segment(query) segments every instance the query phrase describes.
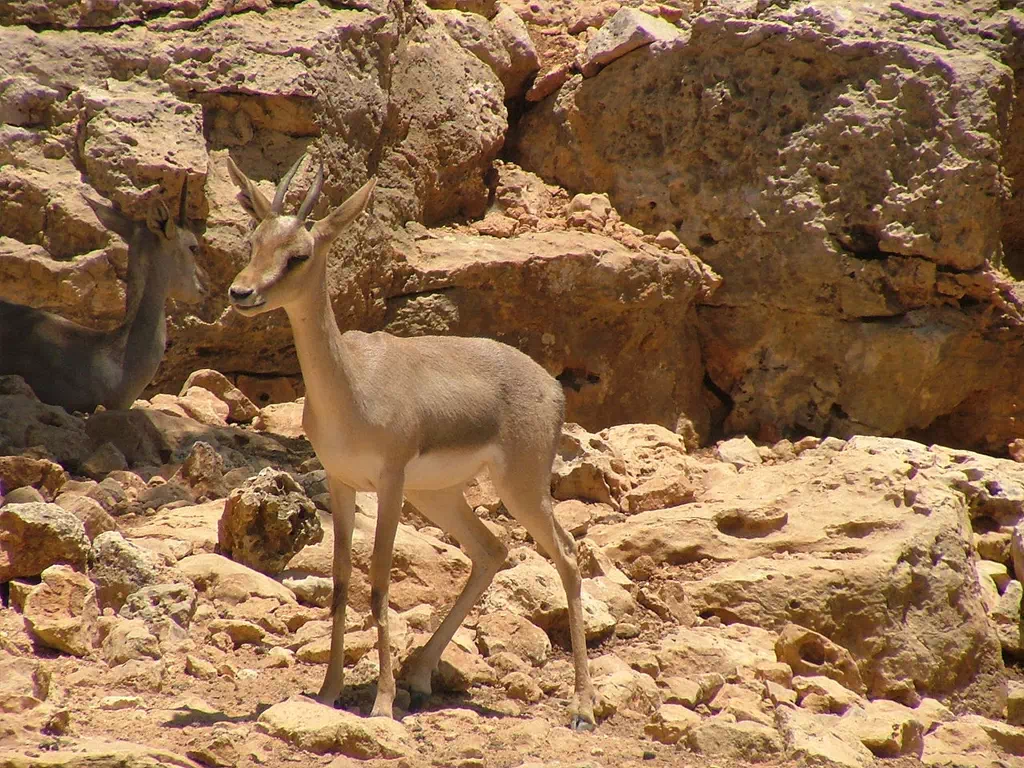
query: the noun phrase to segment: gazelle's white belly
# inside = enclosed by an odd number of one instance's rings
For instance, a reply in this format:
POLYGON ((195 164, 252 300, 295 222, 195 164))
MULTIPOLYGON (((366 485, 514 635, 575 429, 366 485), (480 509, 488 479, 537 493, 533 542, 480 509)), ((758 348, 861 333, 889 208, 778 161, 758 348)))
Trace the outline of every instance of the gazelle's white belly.
MULTIPOLYGON (((483 471, 486 466, 497 462, 499 454, 497 446, 488 444, 464 449, 437 449, 414 457, 405 465, 404 488, 410 490, 440 490, 467 483, 483 471)), ((354 449, 340 436, 314 441, 311 434, 311 441, 321 463, 328 474, 338 478, 351 487, 363 491, 375 491, 380 477, 385 468, 385 461, 383 456, 372 451, 354 449)))

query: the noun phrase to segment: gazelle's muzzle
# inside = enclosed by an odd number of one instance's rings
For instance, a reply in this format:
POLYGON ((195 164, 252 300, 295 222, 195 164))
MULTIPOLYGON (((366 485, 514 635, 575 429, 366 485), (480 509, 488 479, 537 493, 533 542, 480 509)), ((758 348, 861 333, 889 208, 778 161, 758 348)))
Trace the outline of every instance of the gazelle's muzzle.
POLYGON ((246 313, 246 310, 253 310, 258 308, 265 304, 265 300, 255 289, 247 287, 243 284, 234 283, 229 289, 229 300, 232 306, 237 310, 246 313))

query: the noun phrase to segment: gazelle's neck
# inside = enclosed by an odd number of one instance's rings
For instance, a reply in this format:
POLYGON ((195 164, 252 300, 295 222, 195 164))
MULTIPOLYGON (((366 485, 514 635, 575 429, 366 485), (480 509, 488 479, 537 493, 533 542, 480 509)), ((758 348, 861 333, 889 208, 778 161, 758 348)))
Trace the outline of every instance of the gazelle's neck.
POLYGON ((324 275, 303 297, 303 301, 285 305, 293 333, 297 354, 305 388, 307 401, 318 408, 333 400, 351 398, 351 381, 344 351, 341 332, 337 324, 329 298, 324 275))
POLYGON ((116 396, 123 399, 119 406, 128 408, 131 404, 124 393, 141 391, 152 379, 164 354, 166 339, 166 321, 165 304, 170 287, 171 277, 164 259, 152 254, 140 257, 130 253, 129 258, 136 256, 144 272, 143 277, 129 276, 129 287, 139 295, 128 294, 127 303, 128 313, 118 333, 121 342, 124 346, 122 374, 122 380, 116 396))

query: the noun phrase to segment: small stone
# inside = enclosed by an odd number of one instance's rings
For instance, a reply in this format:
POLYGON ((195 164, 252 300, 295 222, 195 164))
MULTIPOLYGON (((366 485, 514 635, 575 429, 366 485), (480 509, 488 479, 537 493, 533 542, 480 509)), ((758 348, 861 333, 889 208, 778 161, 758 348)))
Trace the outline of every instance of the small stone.
POLYGON ((128 709, 137 709, 142 707, 143 703, 141 698, 137 696, 122 696, 108 696, 101 699, 99 705, 101 709, 114 711, 128 709))
POLYGON ((757 447, 749 437, 743 436, 720 442, 716 448, 716 453, 719 459, 740 469, 762 464, 762 458, 757 447))
POLYGON ((681 741, 689 730, 701 722, 702 717, 684 706, 671 703, 664 703, 652 717, 644 729, 644 733, 654 740, 664 744, 676 744, 681 741))
POLYGON ((63 565, 53 565, 42 572, 42 583, 32 589, 25 601, 24 612, 26 624, 31 634, 43 645, 79 657, 89 655, 95 647, 98 636, 98 625, 99 611, 95 587, 86 576, 63 565))
POLYGON ((539 685, 531 675, 521 671, 512 671, 503 678, 501 682, 506 691, 511 698, 529 703, 535 703, 541 700, 544 695, 539 685))
POLYGON ((82 463, 81 468, 83 474, 98 480, 104 478, 110 473, 114 471, 127 469, 128 463, 122 452, 113 444, 109 442, 104 442, 82 463))
POLYGON ((673 250, 681 244, 677 235, 670 230, 666 230, 659 233, 655 238, 655 242, 658 246, 667 250, 673 250))

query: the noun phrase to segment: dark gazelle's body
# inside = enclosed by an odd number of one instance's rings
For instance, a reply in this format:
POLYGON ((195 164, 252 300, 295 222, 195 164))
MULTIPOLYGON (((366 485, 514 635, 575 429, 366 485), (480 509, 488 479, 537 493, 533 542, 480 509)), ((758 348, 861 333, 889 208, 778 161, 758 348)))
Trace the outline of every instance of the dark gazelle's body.
POLYGON ((90 329, 49 312, 0 300, 0 375, 16 374, 22 376, 42 401, 72 410, 90 412, 100 405, 110 409, 129 408, 152 379, 164 354, 166 337, 165 304, 168 297, 194 302, 201 295, 194 255, 198 247, 195 235, 184 226, 184 196, 183 192, 180 222, 175 223, 162 203, 157 205, 148 225, 129 221, 113 207, 92 200, 88 201, 104 224, 129 242, 129 265, 127 309, 123 324, 109 332, 90 329))
POLYGON ((228 170, 242 192, 239 198, 259 223, 252 237, 251 263, 236 277, 229 294, 235 309, 249 316, 283 307, 290 320, 306 391, 303 425, 329 477, 335 533, 334 610, 330 662, 318 699, 330 705, 341 692, 343 680, 343 641, 356 489, 378 493, 378 519, 371 565, 371 610, 379 632, 380 678, 373 714, 391 716, 395 692, 386 609, 393 546, 404 494, 427 518, 456 538, 473 562, 472 574, 445 620, 411 663, 405 676, 414 696, 430 694, 430 678, 445 646, 504 561, 506 549, 475 515, 462 494, 466 483, 486 468, 505 505, 553 559, 567 592, 576 681, 572 713, 575 726, 592 726, 595 695, 587 668, 579 576, 573 540, 554 519, 549 489, 551 468, 563 418, 564 398, 560 385, 537 363, 510 346, 486 339, 447 337, 398 338, 385 333, 339 332, 325 287, 327 252, 335 237, 367 206, 376 181, 372 180, 308 231, 303 222, 315 203, 323 179, 320 175, 296 216, 281 215, 284 192, 298 164, 284 177, 271 204, 229 159, 228 170))

